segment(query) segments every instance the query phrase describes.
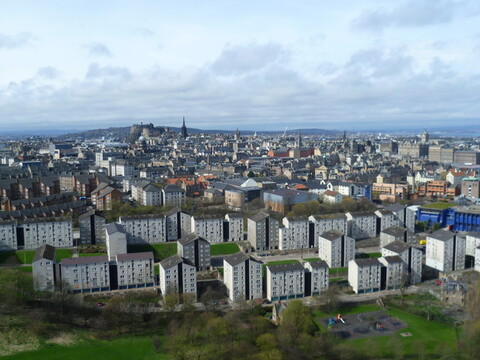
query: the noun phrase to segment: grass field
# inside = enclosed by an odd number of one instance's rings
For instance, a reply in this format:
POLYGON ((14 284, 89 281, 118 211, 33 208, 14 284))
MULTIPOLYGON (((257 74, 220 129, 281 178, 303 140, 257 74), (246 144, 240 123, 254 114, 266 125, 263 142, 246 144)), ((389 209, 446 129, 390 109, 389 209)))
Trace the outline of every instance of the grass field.
POLYGON ((51 345, 44 345, 41 349, 34 351, 20 353, 2 358, 6 360, 40 360, 44 359, 53 360, 61 360, 65 359, 74 360, 94 359, 137 360, 148 360, 152 359, 167 360, 171 358, 164 354, 154 352, 150 336, 132 336, 128 337, 123 337, 108 341, 101 340, 87 339, 83 340, 76 344, 71 346, 51 345))
POLYGON ((211 247, 211 256, 226 255, 233 254, 239 252, 240 250, 237 244, 233 243, 222 243, 218 244, 212 244, 211 247))
POLYGON ((383 255, 379 252, 375 253, 358 253, 356 254, 356 258, 379 258, 383 255))
MULTIPOLYGON (((454 350, 456 345, 456 336, 455 329, 451 326, 435 321, 429 321, 422 317, 415 315, 396 309, 389 309, 385 311, 390 315, 398 318, 407 323, 408 327, 400 330, 399 333, 408 332, 413 335, 408 337, 394 336, 384 336, 350 340, 346 340, 359 346, 373 347, 378 351, 383 352, 386 358, 392 357, 392 338, 401 345, 406 355, 411 356, 418 355, 421 350, 430 355, 437 353, 440 347, 454 350)), ((363 305, 345 306, 340 309, 329 314, 318 310, 314 311, 315 320, 332 316, 340 312, 343 316, 381 310, 376 304, 361 304, 363 305)), ((326 330, 325 324, 316 321, 320 328, 326 330)))
POLYGON ((437 209, 441 209, 441 210, 453 207, 456 204, 445 202, 435 202, 437 203, 432 203, 424 205, 421 206, 424 208, 437 209))
POLYGON ((149 252, 149 251, 153 252, 155 261, 157 262, 162 260, 177 253, 177 242, 170 242, 168 243, 152 244, 130 245, 128 247, 128 253, 149 252))
POLYGON ((329 269, 329 274, 332 275, 341 276, 339 275, 344 275, 348 274, 348 267, 344 267, 340 268, 333 268, 329 269))

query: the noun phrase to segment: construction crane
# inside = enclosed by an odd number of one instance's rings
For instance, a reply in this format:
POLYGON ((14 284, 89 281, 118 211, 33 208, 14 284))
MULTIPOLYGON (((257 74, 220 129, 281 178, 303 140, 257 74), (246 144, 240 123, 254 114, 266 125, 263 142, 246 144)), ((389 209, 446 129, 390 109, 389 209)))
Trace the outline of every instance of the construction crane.
POLYGON ((286 138, 284 137, 286 137, 286 133, 288 128, 288 126, 287 126, 284 132, 282 137, 286 138))

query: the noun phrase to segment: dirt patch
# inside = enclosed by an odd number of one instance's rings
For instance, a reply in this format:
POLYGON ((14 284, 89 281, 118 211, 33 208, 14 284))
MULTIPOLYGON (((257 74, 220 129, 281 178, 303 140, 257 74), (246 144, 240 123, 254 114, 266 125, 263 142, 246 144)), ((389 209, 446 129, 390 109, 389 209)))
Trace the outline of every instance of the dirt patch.
POLYGON ((47 343, 59 345, 71 345, 75 343, 76 341, 76 337, 75 339, 74 335, 66 333, 62 333, 48 340, 47 343))

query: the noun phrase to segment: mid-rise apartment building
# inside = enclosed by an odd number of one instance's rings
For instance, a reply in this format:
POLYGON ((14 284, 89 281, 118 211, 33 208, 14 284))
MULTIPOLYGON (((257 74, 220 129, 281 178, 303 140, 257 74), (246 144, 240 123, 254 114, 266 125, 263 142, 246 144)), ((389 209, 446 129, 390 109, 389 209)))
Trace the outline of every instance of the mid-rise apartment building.
POLYGON ((462 237, 450 231, 439 230, 427 236, 426 255, 426 265, 431 267, 439 271, 445 272, 461 270, 465 269, 465 238, 462 237))
POLYGON ((105 219, 101 216, 96 214, 94 210, 91 210, 79 216, 80 238, 80 244, 104 244, 106 240, 105 233, 105 219))
POLYGON ((374 212, 364 211, 366 212, 352 212, 346 213, 347 220, 349 221, 349 230, 348 234, 355 239, 362 239, 366 238, 375 237, 377 233, 377 217, 374 212))
POLYGON ((328 287, 329 283, 329 268, 326 262, 322 260, 315 260, 317 261, 307 262, 304 263, 305 273, 305 296, 319 295, 325 291, 328 287))
POLYGON ((196 266, 189 260, 178 255, 174 255, 163 260, 159 264, 159 285, 163 295, 172 293, 181 294, 194 294, 196 297, 197 291, 196 266))
POLYGON ((139 252, 141 253, 118 254, 116 255, 117 275, 117 279, 118 289, 122 290, 123 289, 140 288, 151 287, 155 285, 154 280, 154 260, 152 252, 139 252))
POLYGON ((224 228, 224 219, 214 216, 191 216, 191 226, 192 232, 203 238, 204 238, 212 244, 215 243, 220 243, 224 241, 224 236, 223 232, 224 228))
POLYGON ((75 293, 89 292, 110 291, 110 277, 109 260, 107 255, 102 255, 100 256, 82 257, 66 258, 61 260, 61 272, 62 286, 66 287, 75 293))
POLYGON ((244 221, 243 214, 239 213, 232 213, 225 215, 225 219, 226 223, 224 223, 225 227, 224 228, 224 235, 227 241, 231 242, 244 241, 244 221))
POLYGON ((348 267, 348 281, 353 290, 356 294, 372 292, 381 290, 381 271, 382 265, 377 258, 362 258, 350 260, 348 267))
POLYGON ((17 239, 19 248, 28 249, 35 249, 43 245, 51 245, 55 247, 73 247, 73 239, 72 222, 71 218, 45 218, 43 219, 29 219, 25 220, 18 226, 17 239))
POLYGON ((155 243, 166 242, 166 219, 165 215, 157 214, 153 214, 151 215, 143 215, 121 216, 118 221, 123 225, 127 235, 128 244, 136 244, 155 243))
POLYGON ((107 251, 108 257, 110 261, 114 261, 118 254, 127 254, 127 234, 122 225, 117 223, 110 223, 105 226, 106 239, 107 251))
POLYGON ((2 220, 0 223, 0 251, 11 250, 18 250, 17 235, 17 222, 14 220, 2 220))
POLYGON ((401 258, 404 264, 404 269, 408 277, 409 284, 413 285, 421 282, 422 278, 422 251, 415 247, 402 241, 397 240, 389 243, 381 248, 381 252, 383 257, 397 256, 401 258))
POLYGON ((32 263, 32 269, 33 281, 34 289, 38 291, 54 291, 55 287, 55 277, 56 273, 55 262, 55 247, 48 245, 43 245, 36 250, 32 263))
POLYGON ((210 244, 205 238, 200 237, 196 234, 192 233, 183 237, 178 240, 177 245, 178 254, 182 257, 189 260, 196 268, 198 270, 206 270, 210 267, 211 263, 210 244))
POLYGON ((290 264, 268 265, 266 268, 266 291, 268 300, 273 301, 284 300, 304 297, 305 291, 305 268, 299 263, 292 263, 290 264))
POLYGON ((278 249, 279 229, 279 221, 265 213, 260 212, 248 218, 247 227, 248 225, 248 241, 256 251, 265 251, 278 249))
POLYGON ((279 227, 279 249, 283 250, 287 250, 309 248, 309 222, 307 217, 298 216, 296 217, 284 217, 282 221, 283 227, 279 227))
POLYGON ((231 301, 242 300, 250 300, 262 298, 262 263, 243 253, 238 253, 229 256, 225 256, 223 261, 224 269, 224 280, 227 290, 227 295, 231 301))
POLYGON ((345 267, 348 265, 349 261, 355 258, 355 241, 353 238, 346 236, 344 233, 334 230, 325 232, 319 236, 318 245, 318 249, 319 258, 325 261, 330 268, 336 268, 345 267))
POLYGON ((337 214, 312 215, 308 218, 312 225, 313 223, 313 233, 314 241, 313 246, 318 248, 318 242, 319 236, 328 231, 333 230, 346 234, 348 233, 348 225, 346 216, 342 213, 337 214))

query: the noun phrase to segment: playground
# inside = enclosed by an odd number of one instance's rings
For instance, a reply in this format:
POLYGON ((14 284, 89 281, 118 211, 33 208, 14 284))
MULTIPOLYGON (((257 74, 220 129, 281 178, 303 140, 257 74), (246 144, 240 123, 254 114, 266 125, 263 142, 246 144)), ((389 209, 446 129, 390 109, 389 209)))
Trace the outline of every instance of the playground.
POLYGON ((340 314, 319 320, 321 323, 325 325, 330 332, 343 339, 357 339, 371 337, 393 335, 396 331, 407 327, 407 324, 398 318, 389 315, 384 311, 374 311, 355 314, 340 314))

